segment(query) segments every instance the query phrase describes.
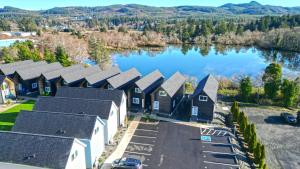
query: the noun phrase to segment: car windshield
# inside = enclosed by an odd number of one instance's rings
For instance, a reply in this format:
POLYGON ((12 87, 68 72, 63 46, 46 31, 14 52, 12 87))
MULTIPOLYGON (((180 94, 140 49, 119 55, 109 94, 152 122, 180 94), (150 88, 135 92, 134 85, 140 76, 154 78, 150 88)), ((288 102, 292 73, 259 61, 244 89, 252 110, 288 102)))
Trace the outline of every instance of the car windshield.
POLYGON ((296 118, 293 116, 288 116, 288 119, 293 120, 296 118))

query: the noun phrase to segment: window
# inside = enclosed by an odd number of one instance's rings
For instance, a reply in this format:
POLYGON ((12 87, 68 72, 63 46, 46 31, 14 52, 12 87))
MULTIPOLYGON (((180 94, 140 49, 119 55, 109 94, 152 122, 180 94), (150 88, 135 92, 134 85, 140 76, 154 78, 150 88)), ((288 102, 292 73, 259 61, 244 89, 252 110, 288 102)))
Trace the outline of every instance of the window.
POLYGON ((71 160, 73 161, 75 159, 75 155, 73 154, 72 153, 71 160))
POLYGON ((110 116, 113 116, 114 115, 114 111, 111 111, 110 116))
POLYGON ((154 101, 153 109, 155 110, 159 110, 159 101, 154 101))
POLYGON ((49 93, 50 91, 51 93, 51 88, 49 87, 45 87, 45 91, 49 93))
POLYGON ((132 101, 134 104, 139 104, 139 98, 133 98, 132 101))
POLYGON ((173 103, 173 109, 176 105, 176 100, 174 100, 173 103))
POLYGON ((72 162, 78 155, 78 151, 76 149, 75 151, 72 155, 71 158, 72 162))
POLYGON ((159 91, 159 96, 167 96, 167 95, 166 91, 162 90, 159 91))
POLYGON ((95 135, 98 133, 99 129, 99 128, 98 126, 95 130, 95 135))
POLYGON ((135 93, 141 93, 141 92, 140 88, 135 88, 135 93))
POLYGON ((37 83, 32 83, 32 89, 38 88, 37 87, 37 83))
POLYGON ((200 95, 199 97, 199 101, 207 101, 208 99, 208 97, 206 96, 200 95))

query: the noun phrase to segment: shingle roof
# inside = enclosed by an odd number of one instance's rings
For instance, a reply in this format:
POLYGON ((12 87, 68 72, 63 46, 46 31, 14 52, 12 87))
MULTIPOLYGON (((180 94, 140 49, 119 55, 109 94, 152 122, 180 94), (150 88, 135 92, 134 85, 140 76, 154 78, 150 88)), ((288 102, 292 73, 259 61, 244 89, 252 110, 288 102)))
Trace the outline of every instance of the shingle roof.
POLYGON ((83 114, 94 115, 98 116, 102 119, 108 119, 111 109, 113 102, 113 101, 89 99, 72 98, 60 97, 39 97, 37 100, 33 109, 35 111, 59 112, 75 114, 83 114))
POLYGON ((116 75, 120 73, 121 72, 119 68, 120 67, 112 67, 111 69, 96 73, 92 75, 90 75, 85 78, 90 85, 92 85, 100 82, 116 75))
POLYGON ((34 67, 32 67, 28 69, 21 69, 16 71, 19 76, 24 80, 27 80, 37 78, 43 73, 48 72, 62 68, 62 65, 58 62, 54 62, 56 63, 46 64, 44 66, 44 64, 34 67))
POLYGON ((217 98, 218 85, 219 85, 217 80, 211 75, 208 75, 199 82, 197 87, 194 92, 193 96, 195 96, 202 92, 202 91, 205 92, 212 101, 216 102, 217 98))
POLYGON ((87 115, 85 114, 81 115, 69 114, 53 112, 31 111, 21 111, 18 115, 14 126, 12 131, 19 132, 39 134, 60 136, 71 137, 82 139, 91 139, 98 116, 87 115))
POLYGON ((110 100, 114 101, 117 106, 120 107, 122 101, 122 97, 124 93, 124 91, 120 90, 109 90, 94 88, 88 88, 70 87, 61 87, 60 89, 59 87, 56 93, 56 97, 63 97, 76 98, 89 99, 106 100, 110 100))
POLYGON ((1 131, 0 134, 0 161, 3 162, 13 163, 26 165, 40 167, 48 168, 63 169, 65 168, 75 139, 71 138, 51 136, 31 134, 14 132, 5 132, 1 131))
POLYGON ((90 75, 101 71, 100 67, 97 65, 90 67, 80 70, 72 72, 65 74, 62 75, 62 78, 66 81, 64 82, 71 83, 72 83, 82 79, 90 75))
POLYGON ((136 85, 143 91, 145 90, 154 83, 159 80, 165 77, 160 73, 160 71, 158 70, 156 70, 154 71, 141 79, 136 82, 136 85))
POLYGON ((131 69, 118 75, 108 79, 108 81, 112 87, 116 89, 129 82, 141 76, 140 72, 139 72, 134 68, 131 69))
POLYGON ((16 70, 16 68, 21 66, 22 65, 26 65, 30 63, 34 63, 33 62, 32 60, 24 60, 26 61, 21 61, 5 64, 0 64, 0 70, 5 74, 3 75, 8 75, 13 74, 16 70))
POLYGON ((67 67, 63 67, 60 69, 48 72, 42 73, 42 75, 47 79, 45 80, 50 80, 60 77, 61 75, 75 71, 83 70, 84 68, 85 67, 79 64, 76 65, 74 65, 67 67))
POLYGON ((184 85, 186 79, 185 78, 181 73, 177 72, 176 73, 172 75, 169 79, 164 82, 161 87, 167 92, 170 97, 174 96, 178 90, 179 90, 182 85, 184 85))
POLYGON ((1 69, 4 74, 7 75, 12 75, 15 71, 23 69, 26 69, 34 67, 41 65, 43 65, 48 64, 44 61, 41 61, 37 62, 31 62, 24 64, 13 66, 8 67, 4 67, 1 69))

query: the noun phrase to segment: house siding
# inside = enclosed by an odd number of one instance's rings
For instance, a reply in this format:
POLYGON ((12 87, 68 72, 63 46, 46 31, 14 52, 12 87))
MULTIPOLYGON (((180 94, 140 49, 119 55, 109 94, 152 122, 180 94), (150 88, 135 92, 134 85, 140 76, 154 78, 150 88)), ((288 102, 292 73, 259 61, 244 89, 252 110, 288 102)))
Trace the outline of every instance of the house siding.
POLYGON ((132 110, 141 110, 143 108, 142 105, 142 101, 144 101, 145 97, 145 95, 143 91, 140 92, 142 93, 136 93, 135 90, 137 87, 140 91, 141 90, 137 85, 135 85, 129 89, 130 95, 130 99, 128 99, 131 103, 130 102, 130 107, 128 107, 132 110), (139 100, 139 104, 133 103, 133 98, 138 98, 139 100))
POLYGON ((85 146, 81 141, 79 144, 79 141, 74 141, 73 145, 70 152, 67 164, 66 165, 65 169, 86 169, 85 152, 85 146), (74 152, 77 151, 78 153, 77 157, 73 160, 72 159, 72 154, 76 153, 74 152))
POLYGON ((192 100, 192 106, 197 106, 198 108, 198 119, 206 120, 211 121, 213 120, 214 114, 215 103, 208 97, 206 93, 202 92, 199 94, 194 96, 192 100), (200 95, 207 96, 208 98, 208 100, 206 101, 200 101, 199 98, 200 95))
POLYGON ((21 79, 19 75, 15 75, 13 79, 13 82, 14 80, 16 86, 16 90, 17 94, 21 95, 25 95, 30 92, 31 93, 35 92, 39 92, 38 78, 31 79, 29 80, 25 80, 21 79), (37 87, 36 88, 32 88, 32 84, 34 83, 37 83, 37 87), (19 90, 19 84, 23 85, 22 86, 22 90, 19 90))
POLYGON ((103 121, 105 124, 105 143, 108 144, 109 144, 112 140, 118 129, 118 118, 117 113, 118 115, 118 110, 116 106, 112 106, 109 118, 107 120, 103 120, 103 121))
POLYGON ((125 93, 124 93, 122 97, 122 99, 119 109, 119 122, 118 124, 124 127, 125 125, 125 121, 127 114, 127 99, 125 93))

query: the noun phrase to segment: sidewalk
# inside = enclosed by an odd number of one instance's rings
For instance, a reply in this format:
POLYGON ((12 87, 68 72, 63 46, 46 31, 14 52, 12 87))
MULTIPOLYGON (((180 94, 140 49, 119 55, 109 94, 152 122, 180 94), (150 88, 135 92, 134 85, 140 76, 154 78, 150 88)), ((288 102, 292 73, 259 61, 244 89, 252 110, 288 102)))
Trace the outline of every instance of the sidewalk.
POLYGON ((110 169, 111 167, 112 162, 117 159, 122 157, 133 135, 138 126, 139 122, 141 118, 141 117, 138 113, 130 124, 122 139, 116 149, 105 161, 101 169, 110 169))

